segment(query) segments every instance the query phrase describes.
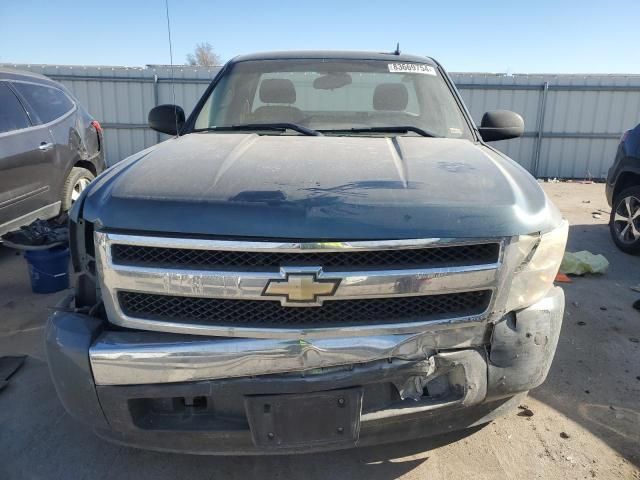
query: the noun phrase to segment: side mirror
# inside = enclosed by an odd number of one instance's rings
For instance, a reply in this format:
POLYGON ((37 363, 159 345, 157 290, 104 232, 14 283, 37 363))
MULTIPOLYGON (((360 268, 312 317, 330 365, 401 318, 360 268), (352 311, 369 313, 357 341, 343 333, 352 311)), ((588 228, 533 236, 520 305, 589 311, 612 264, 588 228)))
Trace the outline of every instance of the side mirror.
POLYGON ((166 104, 157 106, 150 110, 148 117, 148 123, 151 128, 159 132, 171 135, 177 135, 179 130, 181 129, 185 121, 185 116, 184 111, 181 107, 174 105, 166 104))
POLYGON ((487 142, 496 141, 520 137, 524 132, 524 122, 522 117, 518 114, 514 112, 505 110, 497 110, 488 112, 483 115, 479 131, 484 141, 487 142))

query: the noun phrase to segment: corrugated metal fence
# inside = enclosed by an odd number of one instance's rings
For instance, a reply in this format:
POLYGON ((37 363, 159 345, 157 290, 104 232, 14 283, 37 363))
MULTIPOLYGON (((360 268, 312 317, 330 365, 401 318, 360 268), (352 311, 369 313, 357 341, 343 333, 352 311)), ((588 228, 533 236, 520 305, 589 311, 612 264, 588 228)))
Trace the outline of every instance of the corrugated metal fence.
MULTIPOLYGON (((619 137, 623 131, 640 123, 640 75, 517 75, 453 73, 452 76, 474 119, 478 124, 485 110, 508 109, 519 113, 525 118, 525 134, 523 138, 501 142, 494 144, 534 174, 541 177, 584 178, 604 178, 613 159, 619 137)), ((166 66, 150 66, 146 68, 36 65, 4 65, 44 74, 68 87, 105 128, 107 155, 110 164, 157 142, 163 137, 146 127, 147 112, 155 105, 174 102, 173 96, 171 68, 166 66)), ((173 82, 175 86, 175 102, 189 112, 219 68, 179 66, 173 68, 173 82)))
POLYGON ((526 75, 520 74, 511 76, 490 74, 456 73, 452 77, 460 91, 474 119, 478 124, 485 111, 496 109, 508 109, 520 113, 525 121, 525 134, 522 138, 500 142, 495 145, 538 177, 585 178, 604 178, 613 160, 621 133, 640 123, 640 75, 526 75))

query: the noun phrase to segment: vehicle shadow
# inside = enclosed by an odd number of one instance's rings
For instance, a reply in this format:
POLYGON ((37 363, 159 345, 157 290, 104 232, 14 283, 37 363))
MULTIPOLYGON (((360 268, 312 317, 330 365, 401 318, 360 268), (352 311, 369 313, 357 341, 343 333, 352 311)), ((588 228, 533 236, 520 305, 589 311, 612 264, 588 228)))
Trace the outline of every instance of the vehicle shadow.
POLYGON ((173 478, 171 473, 184 478, 210 478, 207 474, 215 472, 215 478, 311 478, 389 480, 399 478, 418 468, 430 459, 430 451, 473 435, 485 426, 426 439, 421 439, 372 447, 365 447, 333 452, 300 455, 236 457, 232 456, 195 456, 176 454, 162 454, 125 448, 119 457, 119 466, 109 473, 115 475, 125 471, 135 479, 138 468, 141 476, 151 463, 168 478, 173 478))
POLYGON ((51 294, 35 294, 31 292, 28 268, 21 252, 0 245, 0 334, 6 334, 19 332, 25 329, 42 327, 48 313, 64 295, 68 294, 68 290, 51 294))
POLYGON ((633 303, 640 298, 640 293, 629 288, 640 283, 640 257, 628 255, 617 249, 610 237, 607 224, 571 225, 567 251, 587 250, 604 255, 611 264, 606 274, 572 278, 572 283, 562 284, 566 298, 566 309, 559 343, 549 376, 544 384, 530 393, 532 397, 547 404, 592 433, 634 464, 640 467, 640 343, 640 312, 633 308, 633 303))

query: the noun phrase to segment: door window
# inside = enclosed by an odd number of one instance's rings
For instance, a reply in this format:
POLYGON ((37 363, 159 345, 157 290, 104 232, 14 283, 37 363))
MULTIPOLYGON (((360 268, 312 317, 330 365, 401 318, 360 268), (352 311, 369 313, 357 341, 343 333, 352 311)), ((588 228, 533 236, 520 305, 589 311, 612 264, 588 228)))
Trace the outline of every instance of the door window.
POLYGON ((0 83, 0 133, 4 133, 29 127, 30 123, 25 111, 18 99, 8 86, 5 84, 0 83))
POLYGON ((48 123, 56 119, 61 117, 73 109, 74 104, 64 92, 56 88, 26 83, 21 83, 17 82, 13 84, 17 91, 23 96, 39 118, 42 123, 48 123))

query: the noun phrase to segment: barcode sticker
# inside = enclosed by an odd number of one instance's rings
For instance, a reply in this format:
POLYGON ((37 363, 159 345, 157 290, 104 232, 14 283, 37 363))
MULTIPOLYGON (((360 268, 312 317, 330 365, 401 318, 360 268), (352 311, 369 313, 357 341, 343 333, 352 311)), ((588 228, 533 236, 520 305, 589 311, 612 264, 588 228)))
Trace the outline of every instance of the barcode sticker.
POLYGON ((435 68, 429 65, 422 64, 408 63, 389 63, 388 68, 389 72, 396 73, 408 73, 423 74, 435 76, 437 75, 435 68))

